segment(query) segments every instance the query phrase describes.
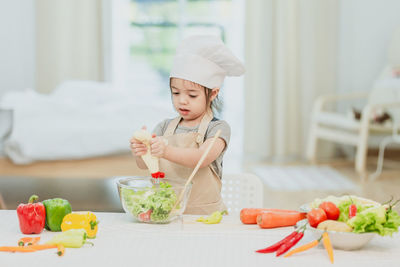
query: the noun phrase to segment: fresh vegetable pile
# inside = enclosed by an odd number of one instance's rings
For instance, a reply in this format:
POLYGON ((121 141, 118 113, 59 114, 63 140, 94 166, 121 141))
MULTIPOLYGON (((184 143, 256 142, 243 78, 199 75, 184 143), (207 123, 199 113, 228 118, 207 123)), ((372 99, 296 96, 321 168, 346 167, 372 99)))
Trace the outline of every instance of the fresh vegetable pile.
POLYGON ((335 231, 361 233, 374 232, 382 236, 392 236, 393 233, 397 232, 400 225, 400 215, 392 209, 398 201, 394 202, 392 199, 386 203, 382 204, 372 201, 354 196, 348 196, 338 197, 330 196, 324 199, 316 199, 309 205, 312 209, 307 215, 309 223, 312 227, 316 227, 320 229, 335 231))
POLYGON ((171 211, 177 199, 176 193, 168 182, 160 182, 159 188, 156 189, 155 186, 150 187, 135 191, 135 190, 127 188, 121 188, 121 194, 127 209, 140 221, 145 222, 159 222, 157 223, 167 222, 171 211))
MULTIPOLYGON (((276 256, 284 255, 286 257, 302 252, 317 246, 321 241, 325 248, 331 263, 335 262, 334 261, 333 247, 329 231, 342 232, 365 233, 369 232, 376 233, 383 236, 391 235, 397 231, 400 226, 400 215, 393 208, 400 200, 396 201, 391 200, 383 204, 370 200, 354 196, 348 196, 338 197, 330 196, 326 198, 314 200, 308 207, 312 209, 306 215, 306 220, 311 227, 317 228, 323 230, 319 238, 290 250, 293 247, 301 240, 307 227, 307 223, 304 223, 290 234, 281 240, 263 249, 256 250, 257 253, 276 253, 276 256)), ((272 209, 242 209, 240 216, 242 223, 247 224, 253 224, 257 222, 261 228, 268 228, 281 227, 293 225, 305 217, 303 212, 296 215, 296 211, 272 209)))
POLYGON ((65 252, 65 248, 80 248, 85 244, 89 244, 93 245, 93 243, 86 241, 86 238, 95 238, 98 230, 98 221, 95 214, 91 212, 77 213, 72 213, 72 209, 70 204, 66 199, 58 198, 48 199, 42 202, 33 203, 38 200, 38 196, 32 195, 27 204, 21 203, 17 208, 17 214, 21 232, 24 234, 39 234, 45 229, 52 232, 62 232, 53 236, 52 239, 43 244, 38 244, 41 238, 40 236, 32 237, 23 237, 18 240, 18 246, 0 246, 0 252, 34 252, 47 249, 57 249, 57 255, 63 256, 65 252))

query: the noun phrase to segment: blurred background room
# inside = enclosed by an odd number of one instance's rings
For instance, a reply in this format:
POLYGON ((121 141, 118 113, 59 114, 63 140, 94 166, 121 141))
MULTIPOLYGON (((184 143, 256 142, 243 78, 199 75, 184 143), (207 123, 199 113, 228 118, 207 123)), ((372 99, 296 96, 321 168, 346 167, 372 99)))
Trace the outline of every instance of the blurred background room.
POLYGON ((129 149, 129 140, 134 132, 144 125, 151 129, 164 118, 176 116, 171 103, 169 87, 169 73, 176 47, 184 37, 194 34, 218 35, 246 66, 244 77, 226 79, 222 90, 223 110, 217 117, 226 120, 231 125, 232 135, 228 150, 224 158, 224 175, 252 173, 263 183, 263 207, 295 209, 314 198, 332 195, 354 194, 380 201, 400 198, 400 15, 400 1, 393 0, 151 0, 7 0, 0 2, 0 183, 0 208, 13 209, 36 193, 42 199, 61 197, 69 200, 74 210, 112 211, 122 212, 115 182, 116 177, 149 174, 137 167, 129 149))

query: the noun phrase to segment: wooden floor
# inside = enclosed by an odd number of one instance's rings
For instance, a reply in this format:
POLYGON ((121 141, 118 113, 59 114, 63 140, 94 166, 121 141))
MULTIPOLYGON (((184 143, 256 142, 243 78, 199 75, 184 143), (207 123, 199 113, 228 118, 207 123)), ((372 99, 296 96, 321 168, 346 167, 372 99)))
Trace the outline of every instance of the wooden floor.
MULTIPOLYGON (((18 202, 23 202, 27 199, 21 199, 15 193, 10 192, 11 184, 28 184, 30 179, 38 184, 45 184, 52 185, 47 189, 43 189, 44 195, 49 195, 47 191, 52 190, 51 188, 60 189, 64 186, 73 185, 72 179, 75 179, 75 183, 88 186, 87 180, 94 180, 90 186, 97 183, 110 183, 108 178, 117 176, 140 175, 147 175, 146 171, 138 169, 131 155, 119 155, 106 157, 69 161, 39 162, 28 165, 16 165, 4 158, 0 158, 0 193, 2 193, 6 203, 8 198, 8 208, 15 208, 18 202), (9 179, 2 184, 1 179, 9 179), (48 182, 53 179, 53 183, 48 182)), ((360 189, 357 194, 380 202, 384 202, 392 196, 396 199, 400 199, 400 163, 389 164, 385 162, 385 166, 384 171, 378 179, 373 181, 362 181, 355 172, 353 162, 344 160, 334 160, 322 164, 331 166, 358 185, 360 189)), ((322 197, 330 192, 310 191, 288 192, 277 192, 264 185, 264 207, 270 207, 294 209, 316 197, 322 197)), ((88 191, 87 197, 76 202, 78 207, 91 208, 85 204, 92 195, 96 198, 100 198, 105 189, 103 187, 102 191, 94 192, 88 191)), ((369 171, 372 172, 376 166, 376 158, 370 157, 368 163, 369 171)), ((105 208, 107 204, 105 199, 103 203, 97 202, 96 210, 102 210, 102 204, 106 210, 117 210, 111 207, 105 208)), ((251 165, 244 166, 244 170, 251 170, 251 165)), ((17 190, 22 196, 23 190, 30 187, 24 187, 25 189, 17 190)), ((264 165, 271 165, 271 163, 265 162, 264 165)), ((299 165, 305 163, 293 163, 299 165)), ((223 170, 228 173, 230 170, 223 170)), ((349 192, 340 192, 344 194, 349 192)), ((118 206, 119 202, 114 204, 118 206)), ((400 211, 398 207, 395 208, 400 211)))

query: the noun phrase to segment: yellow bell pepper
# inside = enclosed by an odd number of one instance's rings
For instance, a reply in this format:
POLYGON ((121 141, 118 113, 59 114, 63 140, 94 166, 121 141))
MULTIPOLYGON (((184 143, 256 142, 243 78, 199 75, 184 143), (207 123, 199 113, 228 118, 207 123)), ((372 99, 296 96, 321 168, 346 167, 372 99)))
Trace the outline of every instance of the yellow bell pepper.
POLYGON ((95 238, 97 233, 99 221, 97 219, 94 213, 90 212, 85 212, 87 213, 72 213, 68 214, 64 217, 61 225, 61 229, 63 232, 72 229, 82 229, 86 230, 87 236, 89 238, 95 238))

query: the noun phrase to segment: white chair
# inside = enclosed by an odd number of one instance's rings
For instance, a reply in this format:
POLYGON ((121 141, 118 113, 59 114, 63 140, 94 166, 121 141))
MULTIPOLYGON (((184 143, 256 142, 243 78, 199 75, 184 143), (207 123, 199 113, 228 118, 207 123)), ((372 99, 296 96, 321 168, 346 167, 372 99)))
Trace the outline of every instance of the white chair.
MULTIPOLYGON (((317 158, 317 146, 320 139, 354 146, 356 147, 355 166, 356 170, 363 180, 367 176, 366 167, 367 150, 370 145, 376 145, 382 142, 382 138, 398 134, 398 119, 400 111, 400 78, 395 76, 395 71, 400 69, 400 28, 393 34, 393 39, 389 48, 387 67, 383 71, 370 92, 358 92, 342 95, 337 95, 321 96, 315 101, 312 115, 310 132, 307 149, 307 157, 311 162, 315 163, 317 158), (357 100, 364 99, 367 103, 362 110, 361 121, 356 120, 338 112, 326 111, 325 106, 330 103, 337 104, 340 102, 357 100), (393 119, 391 126, 387 126, 371 123, 370 119, 372 114, 379 109, 383 109, 389 113, 393 119)), ((389 140, 397 140, 395 137, 389 140)))
MULTIPOLYGON (((307 150, 307 157, 311 162, 315 163, 317 158, 317 147, 319 139, 355 146, 356 148, 355 168, 358 174, 364 179, 366 175, 366 162, 368 145, 376 145, 384 137, 390 136, 398 131, 398 126, 394 120, 391 127, 371 124, 370 120, 370 116, 373 111, 380 108, 390 109, 396 107, 400 107, 400 98, 394 99, 385 103, 375 103, 371 102, 371 96, 369 103, 363 108, 361 121, 357 121, 343 114, 324 111, 323 106, 329 102, 333 102, 356 99, 363 97, 363 95, 365 99, 366 93, 356 94, 325 96, 321 97, 316 100, 312 116, 312 124, 310 132, 307 150)), ((391 112, 392 117, 396 112, 391 112)))
POLYGON ((239 213, 242 208, 261 208, 263 205, 263 184, 259 177, 253 174, 247 173, 242 173, 238 174, 224 174, 222 180, 222 187, 221 194, 225 204, 230 214, 234 214, 239 213))

